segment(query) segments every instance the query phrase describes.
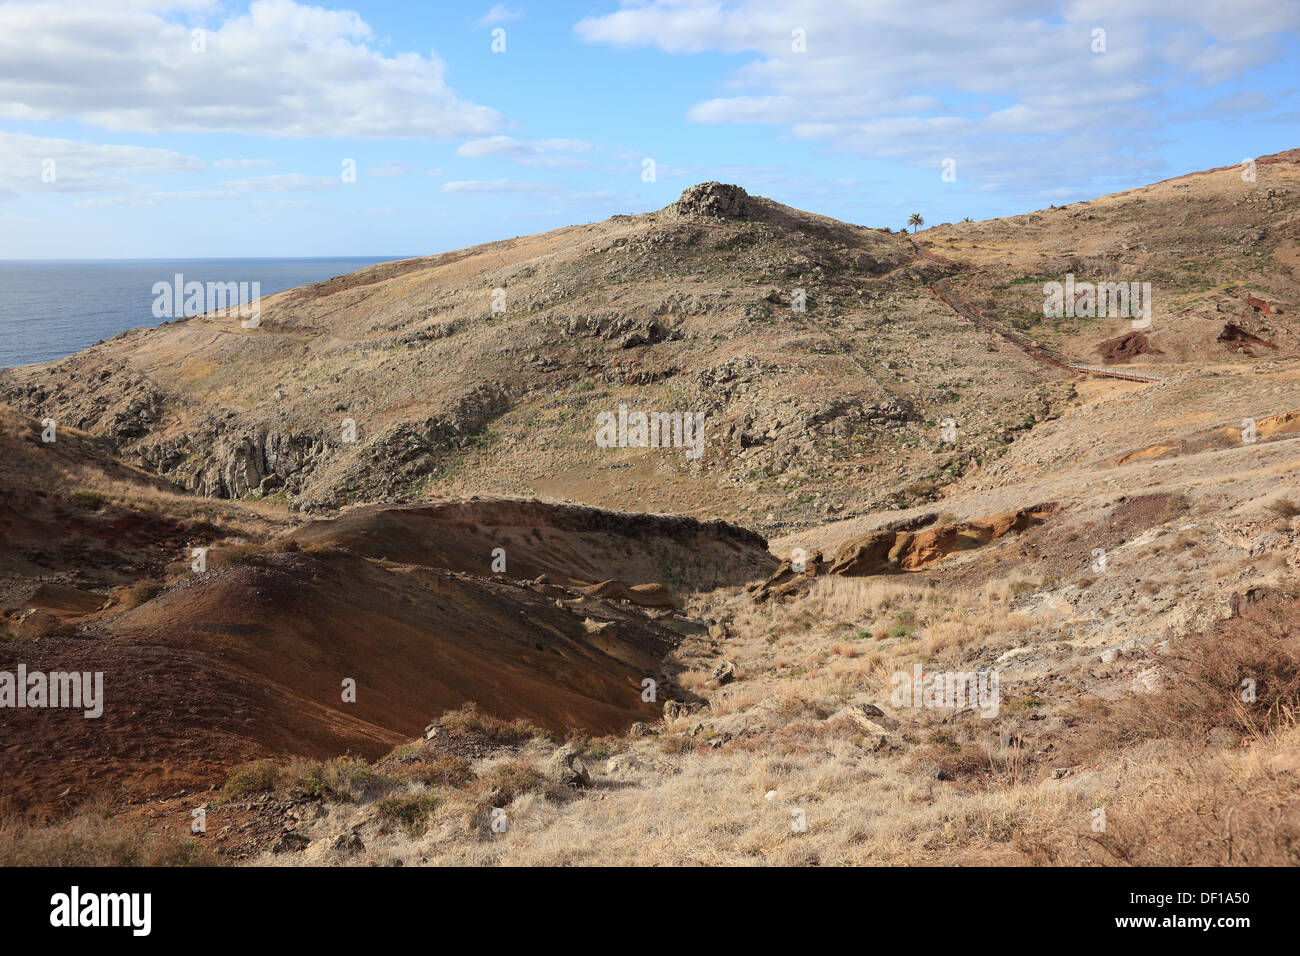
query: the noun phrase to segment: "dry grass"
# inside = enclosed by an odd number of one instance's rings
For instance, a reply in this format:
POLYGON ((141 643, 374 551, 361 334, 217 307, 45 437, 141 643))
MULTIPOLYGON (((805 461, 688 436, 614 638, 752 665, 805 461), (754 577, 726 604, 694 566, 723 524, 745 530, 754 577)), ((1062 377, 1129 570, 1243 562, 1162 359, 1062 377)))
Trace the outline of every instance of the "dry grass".
MULTIPOLYGON (((819 581, 804 600, 757 608, 729 595, 708 609, 730 617, 734 634, 721 653, 744 666, 745 680, 708 691, 709 708, 668 725, 661 736, 615 742, 610 749, 644 756, 645 766, 597 781, 589 793, 557 791, 534 767, 553 744, 534 737, 525 756, 474 762, 475 780, 457 790, 443 789, 419 836, 397 827, 368 843, 362 861, 476 865, 665 865, 994 863, 1041 864, 1298 863, 1296 760, 1287 754, 1300 740, 1290 715, 1293 670, 1280 648, 1290 638, 1259 639, 1273 627, 1260 616, 1225 623, 1237 640, 1216 633, 1186 644, 1186 655, 1170 658, 1188 689, 1158 701, 1156 729, 1115 734, 1120 707, 1100 726, 1113 737, 1099 748, 1086 722, 1056 716, 1034 721, 1043 703, 1004 688, 1005 706, 997 722, 966 714, 903 714, 890 745, 874 753, 840 710, 848 700, 885 697, 886 676, 906 663, 939 652, 954 665, 964 656, 1020 642, 1039 623, 1035 612, 1017 609, 1014 581, 997 581, 975 594, 939 593, 917 579, 819 581), (1249 749, 1209 750, 1191 729, 1226 718, 1213 710, 1187 711, 1187 701, 1210 700, 1243 665, 1259 669, 1259 708, 1249 749), (491 833, 487 816, 496 807, 511 821, 506 833, 491 833), (905 636, 876 638, 896 626, 912 628, 905 636), (1106 812, 1106 830, 1093 830, 1098 808, 1106 812)), ((1151 713, 1156 694, 1123 705, 1151 713)), ((473 714, 450 718, 452 723, 475 723, 473 714)))
POLYGON ((1290 725, 1300 708, 1300 635, 1295 626, 1296 601, 1274 593, 1248 609, 1247 616, 1227 619, 1204 633, 1191 636, 1173 645, 1168 656, 1166 684, 1156 693, 1127 697, 1110 704, 1097 703, 1090 707, 1088 725, 1100 740, 1115 739, 1131 742, 1155 737, 1198 744, 1204 742, 1212 728, 1223 728, 1243 737, 1260 739, 1290 725))
POLYGON ((0 867, 46 866, 59 867, 113 867, 214 865, 218 862, 197 840, 149 831, 109 815, 102 809, 88 808, 56 823, 36 824, 16 818, 0 822, 0 867))

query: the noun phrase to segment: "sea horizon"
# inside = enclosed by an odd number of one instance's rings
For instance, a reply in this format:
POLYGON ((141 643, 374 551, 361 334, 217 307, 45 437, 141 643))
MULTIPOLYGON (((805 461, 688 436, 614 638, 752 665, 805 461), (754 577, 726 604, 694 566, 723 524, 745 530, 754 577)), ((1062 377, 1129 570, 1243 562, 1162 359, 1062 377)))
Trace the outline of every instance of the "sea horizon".
POLYGON ((186 281, 258 284, 262 296, 344 275, 369 266, 413 256, 227 257, 88 259, 0 259, 0 368, 38 364, 63 358, 131 329, 156 326, 175 317, 154 315, 155 282, 173 283, 176 273, 187 273, 186 281))

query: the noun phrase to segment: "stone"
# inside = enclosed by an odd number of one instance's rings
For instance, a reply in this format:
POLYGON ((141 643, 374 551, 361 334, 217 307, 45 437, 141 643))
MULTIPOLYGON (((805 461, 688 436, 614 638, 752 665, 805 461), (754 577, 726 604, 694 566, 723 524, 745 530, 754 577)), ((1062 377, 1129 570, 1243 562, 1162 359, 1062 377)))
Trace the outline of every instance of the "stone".
POLYGON ((711 679, 721 686, 729 683, 735 680, 737 676, 737 669, 735 663, 729 660, 723 660, 715 667, 711 673, 711 679))
POLYGON ((692 711, 689 705, 673 700, 669 700, 664 702, 664 716, 666 720, 673 720, 682 717, 689 716, 692 711))
POLYGON ((876 734, 883 734, 898 728, 898 721, 889 717, 876 705, 868 703, 853 703, 834 716, 846 717, 865 733, 876 734))
POLYGON ((591 786, 591 778, 587 767, 577 754, 577 748, 572 744, 565 744, 554 753, 545 766, 546 777, 563 786, 582 788, 591 786))
POLYGON ((271 847, 272 853, 279 854, 290 852, 300 852, 306 849, 311 842, 306 836, 292 831, 284 831, 276 844, 271 847))
POLYGON ((649 756, 630 751, 612 757, 606 762, 606 773, 613 774, 631 771, 644 771, 672 775, 680 772, 678 767, 668 762, 649 756))
POLYGON ((343 856, 352 856, 364 851, 365 846, 360 836, 356 833, 348 832, 338 836, 331 846, 334 851, 343 856))

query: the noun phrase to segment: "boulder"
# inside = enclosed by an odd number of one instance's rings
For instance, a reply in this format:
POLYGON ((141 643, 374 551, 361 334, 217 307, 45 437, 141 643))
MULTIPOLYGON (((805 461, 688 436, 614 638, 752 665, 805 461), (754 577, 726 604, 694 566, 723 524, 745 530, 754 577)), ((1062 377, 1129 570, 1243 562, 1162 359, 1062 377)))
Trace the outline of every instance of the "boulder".
POLYGON ((890 730, 898 726, 898 722, 888 717, 879 708, 871 704, 853 704, 832 716, 829 720, 846 720, 863 735, 865 746, 872 751, 880 750, 890 742, 890 730))
POLYGON ((591 782, 590 774, 585 764, 577 755, 577 748, 571 744, 566 744, 557 750, 547 762, 545 766, 545 776, 562 786, 584 788, 590 786, 591 782))
POLYGON ((608 774, 615 774, 632 771, 652 772, 667 775, 672 775, 679 772, 679 768, 668 762, 649 756, 630 751, 612 757, 607 761, 605 769, 608 774))
POLYGON ((688 716, 694 712, 695 708, 687 704, 673 700, 669 700, 664 703, 663 713, 666 720, 672 720, 688 716))

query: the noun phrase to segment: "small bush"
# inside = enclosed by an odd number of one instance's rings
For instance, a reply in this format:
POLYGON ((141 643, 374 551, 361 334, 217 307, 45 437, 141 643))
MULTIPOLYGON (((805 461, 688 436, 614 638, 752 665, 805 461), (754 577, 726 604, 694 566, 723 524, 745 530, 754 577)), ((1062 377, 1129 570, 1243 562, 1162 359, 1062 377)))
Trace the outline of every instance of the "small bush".
POLYGON ((267 551, 257 545, 243 544, 212 550, 208 556, 208 565, 215 568, 243 566, 265 567, 271 565, 270 557, 267 551))
POLYGON ((475 780, 475 775, 468 760, 451 754, 440 754, 430 760, 418 759, 411 761, 401 760, 389 771, 400 779, 417 781, 431 787, 444 787, 454 789, 462 789, 475 780))
POLYGON ((551 738, 550 733, 523 720, 506 721, 489 714, 480 713, 475 703, 471 701, 458 710, 445 712, 437 722, 438 726, 453 736, 478 738, 490 743, 501 745, 517 745, 535 738, 551 738))
POLYGON ((1164 504, 1163 511, 1160 521, 1164 523, 1175 519, 1186 513, 1191 508, 1191 501, 1185 493, 1175 493, 1169 495, 1164 504))
POLYGON ((931 480, 924 479, 907 486, 906 493, 913 498, 924 499, 929 499, 937 493, 939 487, 937 483, 931 480))
POLYGON ((93 492, 80 491, 71 495, 71 502, 78 508, 89 511, 97 511, 101 509, 105 503, 104 495, 93 492))
POLYGON ((1266 507, 1275 514, 1287 519, 1300 515, 1300 507, 1293 500, 1282 498, 1269 503, 1266 507))
POLYGON ((513 760, 494 765, 478 782, 476 788, 481 808, 504 808, 525 793, 536 793, 550 800, 559 801, 566 796, 564 789, 552 781, 530 763, 520 760, 513 760))
POLYGON ((269 792, 275 790, 282 780, 282 772, 273 760, 263 759, 242 764, 230 772, 221 792, 222 798, 227 801, 234 800, 257 793, 269 792))
POLYGON ((393 787, 396 783, 386 778, 363 759, 346 755, 324 762, 308 760, 291 761, 282 771, 275 790, 286 796, 314 799, 329 799, 352 802, 393 787))
POLYGON ((440 800, 434 795, 426 794, 388 796, 378 801, 375 805, 380 820, 390 826, 399 826, 411 836, 420 836, 427 830, 429 817, 438 806, 440 800))
POLYGON ((129 609, 137 607, 152 599, 165 590, 166 585, 160 581, 144 579, 134 583, 128 588, 123 600, 125 607, 129 609))
POLYGON ((1255 604, 1241 617, 1226 619, 1205 631, 1170 644, 1167 685, 1155 692, 1127 696, 1111 704, 1093 703, 1084 707, 1080 726, 1087 728, 1087 739, 1097 751, 1117 741, 1123 743, 1158 738, 1202 744, 1213 727, 1226 727, 1244 736, 1269 734, 1290 725, 1300 708, 1300 634, 1294 625, 1298 601, 1274 594, 1255 604))

